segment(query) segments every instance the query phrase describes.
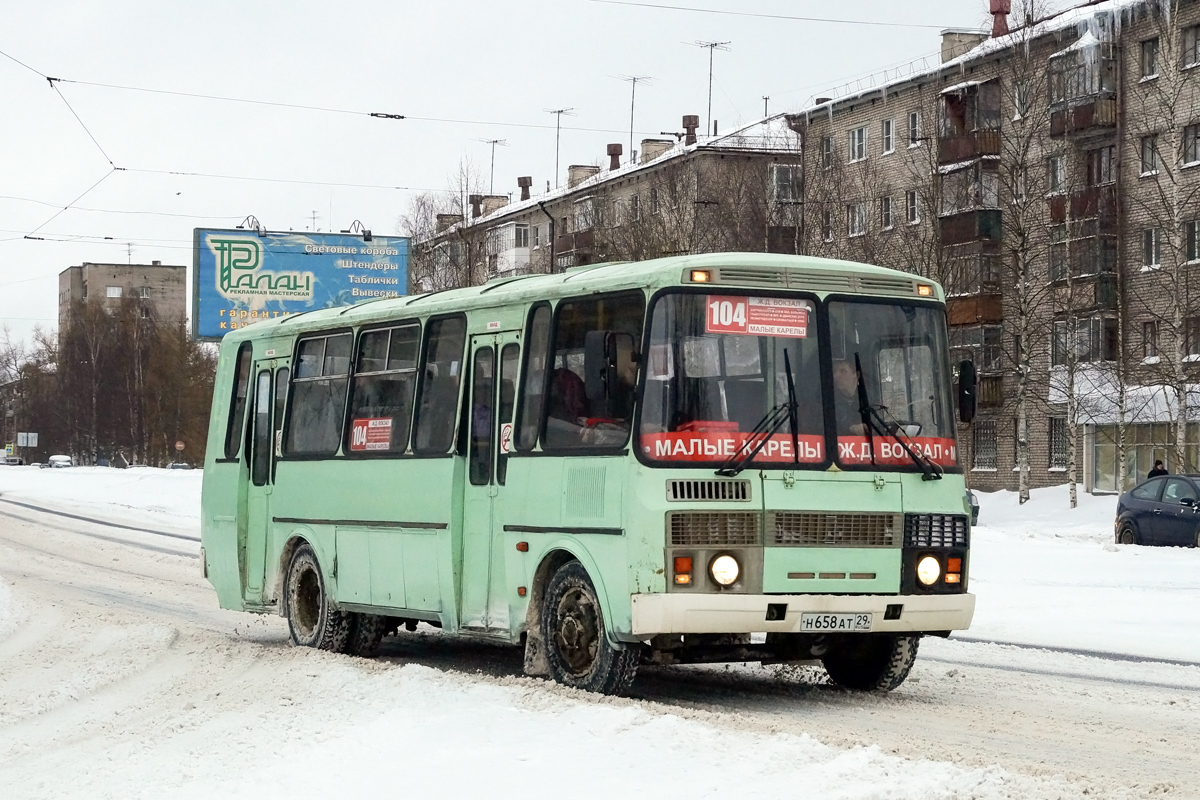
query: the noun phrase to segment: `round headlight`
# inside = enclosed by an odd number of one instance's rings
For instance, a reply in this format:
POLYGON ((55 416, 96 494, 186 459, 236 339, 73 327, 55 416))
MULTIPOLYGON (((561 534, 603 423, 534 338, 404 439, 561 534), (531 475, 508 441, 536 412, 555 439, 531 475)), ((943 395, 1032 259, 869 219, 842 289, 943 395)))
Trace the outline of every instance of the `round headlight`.
POLYGON ((723 586, 728 586, 736 582, 740 572, 740 568, 736 559, 729 555, 722 555, 714 559, 710 566, 710 571, 714 580, 719 584, 723 586))
POLYGON ((941 573, 941 566, 939 560, 933 556, 925 556, 919 562, 917 566, 917 576, 921 583, 926 586, 930 586, 937 582, 941 573))

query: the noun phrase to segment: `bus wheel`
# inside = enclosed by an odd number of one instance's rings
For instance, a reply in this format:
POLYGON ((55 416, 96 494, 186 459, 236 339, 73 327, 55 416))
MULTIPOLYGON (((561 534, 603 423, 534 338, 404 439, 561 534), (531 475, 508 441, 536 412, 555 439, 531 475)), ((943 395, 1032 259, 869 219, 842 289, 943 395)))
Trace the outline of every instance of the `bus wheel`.
POLYGON ((370 614, 353 613, 348 615, 349 619, 349 632, 346 653, 366 658, 374 657, 377 653, 381 642, 390 625, 387 617, 370 614))
POLYGON ((329 599, 319 565, 311 546, 306 543, 297 548, 290 562, 285 583, 286 616, 288 621, 291 640, 295 645, 309 647, 336 652, 345 652, 349 630, 347 614, 334 607, 329 599))
POLYGON ((822 660, 830 679, 836 684, 849 689, 873 691, 892 691, 904 681, 912 667, 916 657, 920 637, 916 635, 870 634, 845 636, 832 647, 822 660))
POLYGON ((558 569, 551 578, 544 593, 541 614, 541 633, 550 675, 556 682, 578 689, 606 694, 623 693, 633 681, 640 656, 639 651, 630 645, 616 650, 605 637, 603 615, 595 589, 583 566, 577 561, 570 561, 558 569))

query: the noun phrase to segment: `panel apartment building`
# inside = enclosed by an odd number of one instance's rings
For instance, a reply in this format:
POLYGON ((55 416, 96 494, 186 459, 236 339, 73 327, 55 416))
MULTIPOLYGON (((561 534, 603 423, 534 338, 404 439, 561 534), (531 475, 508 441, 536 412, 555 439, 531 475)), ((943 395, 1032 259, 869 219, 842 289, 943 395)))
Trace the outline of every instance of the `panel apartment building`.
POLYGON ((991 2, 996 21, 992 34, 944 31, 941 62, 835 98, 820 98, 804 114, 804 252, 850 258, 922 273, 946 286, 953 356, 973 360, 980 374, 978 418, 959 433, 970 485, 983 489, 1017 489, 1021 457, 1028 458, 1027 486, 1062 484, 1072 474, 1091 491, 1114 491, 1145 474, 1156 458, 1170 459, 1173 470, 1198 470, 1200 347, 1200 195, 1200 2, 1105 1, 1089 3, 1008 32, 1005 2, 991 2))
POLYGON ((64 331, 73 303, 99 297, 108 309, 114 308, 127 298, 134 298, 140 303, 144 315, 155 315, 159 320, 181 323, 186 319, 186 265, 165 265, 156 260, 149 264, 121 264, 85 262, 80 265, 69 267, 59 274, 59 330, 64 331))

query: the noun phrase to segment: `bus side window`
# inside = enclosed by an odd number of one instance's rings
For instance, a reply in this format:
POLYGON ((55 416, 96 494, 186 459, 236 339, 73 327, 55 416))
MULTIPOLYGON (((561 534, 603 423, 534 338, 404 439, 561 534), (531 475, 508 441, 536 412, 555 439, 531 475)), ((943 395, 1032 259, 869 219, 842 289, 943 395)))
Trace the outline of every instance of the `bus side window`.
POLYGON ((546 387, 546 368, 548 359, 551 312, 549 304, 541 304, 534 309, 530 319, 527 341, 527 356, 525 362, 520 401, 520 414, 517 427, 516 449, 522 451, 532 450, 536 444, 541 423, 546 387))
POLYGON ((419 391, 420 395, 414 427, 414 452, 421 454, 436 454, 447 453, 455 441, 455 422, 465 340, 465 321, 461 316, 432 320, 427 326, 426 342, 422 362, 422 378, 419 391))
POLYGON ((353 334, 343 333, 300 341, 291 401, 287 408, 287 421, 285 427, 285 452, 290 455, 335 455, 340 444, 347 391, 353 334))
POLYGON ((519 344, 507 344, 502 348, 500 361, 499 404, 498 424, 501 437, 498 441, 499 452, 497 460, 497 482, 502 486, 505 482, 508 456, 503 436, 506 424, 510 426, 513 421, 519 352, 519 344))
MULTIPOLYGON (((284 414, 289 382, 290 370, 287 366, 276 370, 275 385, 273 435, 272 444, 273 454, 275 459, 282 455, 282 434, 284 422, 284 414)), ((273 481, 275 473, 275 466, 277 462, 273 460, 271 469, 273 481)))
POLYGON ((235 372, 225 444, 224 455, 226 459, 234 459, 238 457, 248 392, 251 366, 251 343, 247 342, 241 345, 237 354, 235 372))
POLYGON ((361 334, 351 395, 347 453, 402 453, 407 449, 416 381, 420 328, 418 324, 409 324, 400 327, 368 331, 361 334))

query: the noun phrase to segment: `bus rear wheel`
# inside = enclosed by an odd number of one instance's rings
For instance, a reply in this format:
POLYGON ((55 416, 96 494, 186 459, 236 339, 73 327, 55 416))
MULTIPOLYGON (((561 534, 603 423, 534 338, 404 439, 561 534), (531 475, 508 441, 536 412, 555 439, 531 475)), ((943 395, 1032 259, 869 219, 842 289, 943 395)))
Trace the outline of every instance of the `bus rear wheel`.
POLYGON ((916 635, 870 634, 859 634, 844 637, 831 647, 822 660, 830 679, 836 684, 848 689, 886 692, 897 688, 907 677, 915 661, 920 637, 916 635))
POLYGON ((288 621, 291 640, 295 645, 342 653, 346 651, 349 633, 348 614, 333 606, 328 595, 321 570, 314 552, 309 544, 304 543, 297 548, 290 561, 285 582, 285 613, 288 621))
POLYGON ((550 579, 543 596, 541 612, 541 634, 545 647, 550 676, 558 683, 578 689, 605 694, 619 694, 627 690, 634 678, 641 654, 633 645, 618 649, 608 642, 605 631, 603 615, 596 591, 584 567, 577 561, 570 561, 559 568, 550 579))

